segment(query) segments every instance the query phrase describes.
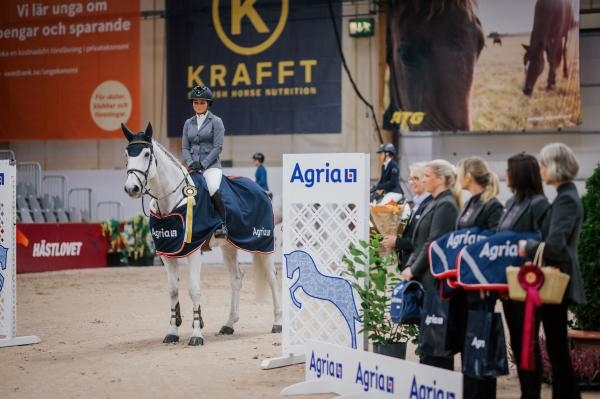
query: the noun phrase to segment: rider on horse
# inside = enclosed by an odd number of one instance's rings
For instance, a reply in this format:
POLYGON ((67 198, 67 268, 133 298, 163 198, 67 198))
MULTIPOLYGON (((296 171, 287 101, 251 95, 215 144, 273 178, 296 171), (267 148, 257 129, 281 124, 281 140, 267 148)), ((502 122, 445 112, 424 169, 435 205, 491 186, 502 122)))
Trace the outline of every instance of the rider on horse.
POLYGON ((222 226, 214 232, 216 238, 225 238, 228 234, 226 223, 226 210, 219 189, 222 177, 221 163, 219 156, 222 150, 225 130, 222 120, 208 110, 213 104, 213 92, 206 86, 194 86, 188 97, 196 114, 184 122, 182 137, 182 151, 185 163, 190 171, 197 171, 203 174, 214 207, 222 221, 222 226))

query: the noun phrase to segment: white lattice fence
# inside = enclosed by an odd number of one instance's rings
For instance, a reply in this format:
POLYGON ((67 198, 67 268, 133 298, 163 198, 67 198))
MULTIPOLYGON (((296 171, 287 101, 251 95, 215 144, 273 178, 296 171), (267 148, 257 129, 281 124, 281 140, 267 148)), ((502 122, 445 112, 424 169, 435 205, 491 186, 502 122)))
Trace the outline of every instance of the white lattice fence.
MULTIPOLYGON (((304 353, 306 342, 313 340, 345 346, 363 348, 362 334, 357 333, 362 328, 358 316, 358 298, 343 274, 345 266, 342 261, 343 255, 350 255, 350 247, 368 239, 369 154, 285 154, 283 161, 283 259, 282 263, 283 301, 283 360, 271 362, 270 367, 281 366, 302 360, 302 356, 292 357, 304 353)), ((263 367, 269 367, 268 362, 264 362, 263 367)))
POLYGON ((16 337, 16 331, 16 233, 15 227, 16 219, 16 166, 14 160, 0 160, 0 347, 30 344, 40 342, 40 338, 33 336, 16 337))

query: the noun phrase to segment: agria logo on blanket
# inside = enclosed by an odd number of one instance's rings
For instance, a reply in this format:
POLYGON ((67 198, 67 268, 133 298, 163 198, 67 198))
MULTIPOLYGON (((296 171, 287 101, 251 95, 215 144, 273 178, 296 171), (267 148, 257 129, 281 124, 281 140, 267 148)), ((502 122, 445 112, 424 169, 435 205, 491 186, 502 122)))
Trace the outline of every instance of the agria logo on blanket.
POLYGON ((290 179, 290 183, 299 183, 303 184, 308 188, 312 187, 316 184, 327 183, 325 184, 346 183, 357 183, 357 168, 339 168, 331 167, 330 163, 326 162, 323 168, 302 168, 299 163, 296 163, 290 179))

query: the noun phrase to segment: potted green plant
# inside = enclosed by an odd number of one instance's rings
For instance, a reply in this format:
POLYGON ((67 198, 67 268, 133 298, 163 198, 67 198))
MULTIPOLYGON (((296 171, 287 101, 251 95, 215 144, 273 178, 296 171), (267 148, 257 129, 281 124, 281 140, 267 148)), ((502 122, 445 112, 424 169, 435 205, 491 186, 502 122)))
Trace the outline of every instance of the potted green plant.
POLYGON ((126 239, 123 233, 120 222, 115 219, 110 219, 101 223, 102 235, 106 240, 108 248, 107 255, 107 266, 120 266, 127 265, 128 261, 126 249, 126 239))
POLYGON ((153 265, 154 259, 156 253, 150 230, 148 218, 139 212, 126 222, 124 228, 126 248, 129 261, 129 264, 136 266, 146 266, 153 265))
POLYGON ((351 248, 351 257, 344 256, 343 261, 347 266, 347 270, 343 273, 352 279, 352 284, 360 299, 360 307, 359 312, 363 322, 362 332, 366 333, 373 346, 373 352, 399 357, 405 359, 407 342, 416 340, 417 332, 417 325, 403 325, 392 322, 390 314, 391 293, 395 285, 400 281, 397 269, 396 255, 381 255, 380 246, 383 236, 378 233, 372 233, 369 242, 361 240, 358 246, 351 248))
MULTIPOLYGON (((592 175, 586 180, 586 193, 582 198, 584 217, 578 247, 578 255, 587 302, 585 305, 574 305, 570 309, 574 317, 572 321, 573 329, 569 330, 569 335, 573 344, 578 350, 572 352, 572 361, 574 365, 585 363, 590 361, 579 361, 590 357, 589 351, 595 351, 600 355, 600 259, 597 254, 600 247, 600 164, 598 164, 592 175)), ((587 385, 593 385, 600 386, 600 372, 595 373, 594 378, 590 379, 590 375, 579 374, 574 366, 574 370, 579 381, 587 385)))

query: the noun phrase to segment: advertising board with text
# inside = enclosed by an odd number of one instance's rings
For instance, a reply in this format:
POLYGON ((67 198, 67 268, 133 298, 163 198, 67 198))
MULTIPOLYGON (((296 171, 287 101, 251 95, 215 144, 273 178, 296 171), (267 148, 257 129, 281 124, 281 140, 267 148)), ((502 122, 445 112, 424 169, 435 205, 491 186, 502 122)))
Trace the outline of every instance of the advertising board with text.
POLYGON ((121 136, 120 123, 125 122, 133 126, 140 125, 140 75, 139 0, 84 0, 80 1, 52 0, 27 1, 23 0, 8 0, 0 2, 0 140, 88 139, 116 138, 121 136))

